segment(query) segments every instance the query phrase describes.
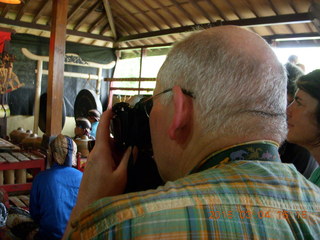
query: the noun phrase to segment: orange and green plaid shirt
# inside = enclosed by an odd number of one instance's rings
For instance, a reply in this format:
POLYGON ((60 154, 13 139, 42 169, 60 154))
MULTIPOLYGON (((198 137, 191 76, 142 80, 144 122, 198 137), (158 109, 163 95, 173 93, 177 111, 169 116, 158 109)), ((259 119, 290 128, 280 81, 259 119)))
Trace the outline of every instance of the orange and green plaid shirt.
POLYGON ((81 214, 80 219, 72 223, 74 227, 68 239, 145 239, 149 240, 158 239, 174 240, 189 239, 320 239, 320 189, 302 176, 292 164, 282 164, 278 155, 277 146, 270 142, 260 141, 231 147, 213 154, 208 158, 189 175, 173 182, 168 182, 163 186, 154 190, 125 194, 113 197, 104 198, 94 203, 81 214))

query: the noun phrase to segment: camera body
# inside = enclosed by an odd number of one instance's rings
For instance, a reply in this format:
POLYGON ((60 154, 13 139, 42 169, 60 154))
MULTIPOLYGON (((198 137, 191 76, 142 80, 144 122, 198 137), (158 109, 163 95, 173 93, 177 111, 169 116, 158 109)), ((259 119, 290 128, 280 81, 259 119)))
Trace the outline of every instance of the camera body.
POLYGON ((149 122, 149 118, 146 113, 145 109, 152 107, 152 101, 145 101, 146 97, 143 98, 133 106, 128 103, 123 102, 117 103, 113 106, 113 116, 110 127, 111 133, 113 134, 115 146, 123 152, 128 146, 136 146, 138 149, 138 155, 135 161, 131 155, 128 165, 128 177, 125 193, 153 189, 163 184, 163 182, 160 176, 155 162, 153 158, 153 154, 151 140, 149 122))
POLYGON ((120 102, 115 104, 112 109, 113 111, 113 117, 111 121, 111 132, 113 135, 116 146, 125 149, 130 146, 137 146, 140 151, 152 151, 151 139, 150 132, 149 119, 145 112, 145 108, 151 108, 153 104, 149 101, 144 101, 146 97, 144 97, 132 107, 130 104, 125 102, 120 102))

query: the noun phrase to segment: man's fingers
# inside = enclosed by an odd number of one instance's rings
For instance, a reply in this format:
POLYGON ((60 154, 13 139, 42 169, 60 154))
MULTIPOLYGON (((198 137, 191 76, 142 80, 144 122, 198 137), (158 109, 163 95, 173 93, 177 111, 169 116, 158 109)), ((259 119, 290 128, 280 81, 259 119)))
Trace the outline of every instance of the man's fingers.
POLYGON ((113 110, 109 109, 104 112, 103 113, 100 119, 100 121, 97 129, 96 138, 96 144, 103 143, 105 143, 109 141, 110 133, 109 127, 112 116, 112 111, 113 110))
POLYGON ((118 167, 116 171, 123 172, 125 172, 127 170, 128 162, 130 158, 132 151, 132 147, 128 147, 128 148, 124 154, 118 167))
POLYGON ((134 146, 132 152, 133 158, 133 162, 136 163, 136 161, 138 158, 138 150, 137 146, 134 146))

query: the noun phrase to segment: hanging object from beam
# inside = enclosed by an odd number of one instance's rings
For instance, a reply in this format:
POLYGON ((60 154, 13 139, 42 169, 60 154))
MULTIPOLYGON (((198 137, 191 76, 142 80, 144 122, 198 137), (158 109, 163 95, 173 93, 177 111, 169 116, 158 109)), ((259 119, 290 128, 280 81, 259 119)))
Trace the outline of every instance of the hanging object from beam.
POLYGON ((0 3, 13 4, 21 4, 21 0, 0 0, 0 3))

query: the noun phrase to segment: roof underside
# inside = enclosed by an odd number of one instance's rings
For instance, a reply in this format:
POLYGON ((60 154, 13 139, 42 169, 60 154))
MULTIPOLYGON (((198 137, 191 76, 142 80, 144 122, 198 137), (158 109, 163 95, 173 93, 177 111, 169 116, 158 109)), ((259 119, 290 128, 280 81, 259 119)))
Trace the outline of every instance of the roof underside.
MULTIPOLYGON (((312 0, 69 0, 67 32, 67 41, 100 46, 123 48, 132 48, 146 46, 157 46, 171 44, 190 32, 198 29, 221 25, 237 25, 246 27, 250 29, 275 44, 300 44, 320 45, 319 33, 312 22, 309 10, 312 0)), ((24 33, 46 37, 50 37, 50 26, 52 10, 52 0, 25 0, 21 5, 12 5, 0 3, 0 30, 10 30, 20 33, 24 33)))

